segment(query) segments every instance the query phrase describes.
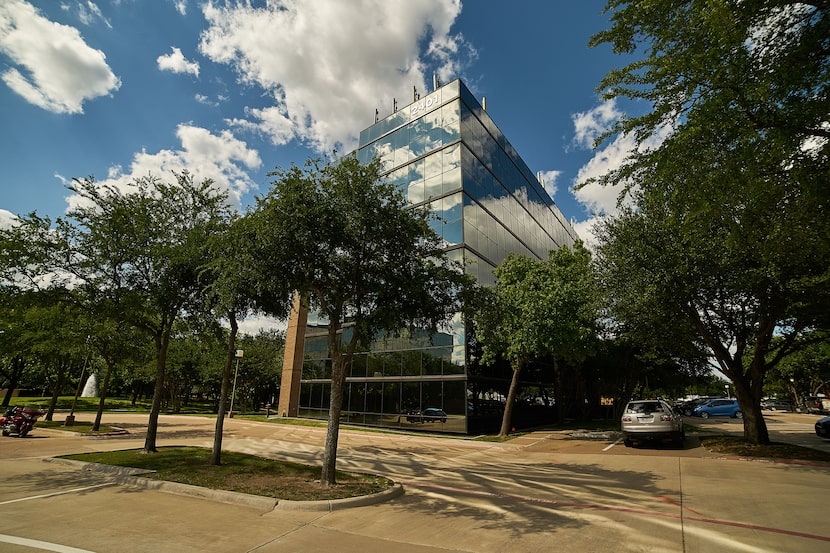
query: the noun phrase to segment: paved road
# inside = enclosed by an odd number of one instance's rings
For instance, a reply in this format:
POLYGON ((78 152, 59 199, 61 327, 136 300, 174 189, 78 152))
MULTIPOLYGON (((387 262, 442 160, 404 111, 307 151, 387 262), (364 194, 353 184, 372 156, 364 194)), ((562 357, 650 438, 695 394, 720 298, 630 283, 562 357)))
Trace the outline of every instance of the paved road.
MULTIPOLYGON (((764 415, 771 441, 789 443, 821 450, 830 453, 830 440, 824 440, 815 435, 814 427, 815 421, 822 416, 803 413, 796 413, 781 411, 765 411, 764 415)), ((705 421, 695 417, 684 417, 687 423, 709 429, 737 434, 743 434, 742 420, 719 417, 711 418, 705 421)))
MULTIPOLYGON (((52 454, 142 447, 146 416, 107 414, 106 423, 128 428, 129 436, 101 440, 36 428, 31 438, 0 438, 0 552, 790 552, 830 549, 830 531, 826 524, 826 498, 830 489, 830 467, 719 459, 707 455, 692 436, 683 450, 627 448, 605 441, 570 440, 560 433, 536 432, 502 445, 421 435, 402 435, 342 430, 337 467, 387 475, 404 484, 407 494, 386 503, 332 512, 263 511, 250 507, 114 485, 103 476, 41 461, 52 454)), ((225 448, 284 459, 319 463, 325 430, 233 420, 226 421, 225 448)), ((212 445, 213 420, 193 417, 162 417, 158 445, 212 445)), ((801 425, 803 437, 815 418, 782 420, 781 425, 801 425)), ((737 422, 717 419, 704 425, 724 426, 737 422)), ((781 426, 782 434, 798 426, 781 426)))

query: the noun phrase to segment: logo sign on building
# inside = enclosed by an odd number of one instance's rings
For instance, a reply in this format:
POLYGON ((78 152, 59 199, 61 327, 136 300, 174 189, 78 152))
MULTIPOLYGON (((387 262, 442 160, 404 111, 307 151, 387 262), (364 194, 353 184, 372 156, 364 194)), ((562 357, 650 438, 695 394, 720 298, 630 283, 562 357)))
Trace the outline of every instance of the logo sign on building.
POLYGON ((439 104, 439 95, 436 93, 422 99, 418 102, 413 103, 410 107, 410 116, 415 117, 419 114, 427 111, 435 107, 439 104))

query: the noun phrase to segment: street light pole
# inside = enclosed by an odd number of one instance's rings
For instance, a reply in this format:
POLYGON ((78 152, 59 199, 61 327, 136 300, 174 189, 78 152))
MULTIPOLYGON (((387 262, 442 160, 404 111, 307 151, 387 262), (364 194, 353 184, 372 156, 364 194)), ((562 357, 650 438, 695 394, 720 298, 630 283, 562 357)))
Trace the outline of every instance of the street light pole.
POLYGON ((88 361, 90 356, 89 345, 90 336, 87 336, 86 343, 87 350, 78 384, 72 405, 70 413, 66 418, 64 422, 64 426, 73 426, 75 418, 74 414, 78 398, 81 392, 84 377, 88 361))
POLYGON ((233 408, 235 396, 236 385, 238 373, 239 363, 240 358, 242 358, 244 354, 244 350, 239 349, 235 351, 236 362, 236 366, 234 376, 233 384, 231 401, 229 414, 229 418, 233 418, 234 415, 233 408))

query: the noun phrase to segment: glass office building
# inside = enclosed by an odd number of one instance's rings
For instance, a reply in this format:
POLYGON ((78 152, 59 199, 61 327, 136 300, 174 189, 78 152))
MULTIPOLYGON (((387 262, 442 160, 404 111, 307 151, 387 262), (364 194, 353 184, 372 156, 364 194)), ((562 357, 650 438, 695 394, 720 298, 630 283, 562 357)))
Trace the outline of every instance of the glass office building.
MULTIPOLYGON (((442 237, 449 255, 463 264, 485 286, 494 283, 493 269, 511 253, 546 259, 550 250, 573 244, 578 236, 536 178, 481 105, 459 79, 420 97, 360 133, 358 158, 365 162, 378 155, 387 179, 397 185, 413 205, 426 205, 439 216, 433 222, 434 230, 442 237)), ((343 406, 344 422, 398 428, 425 428, 448 432, 467 433, 470 429, 470 419, 482 411, 482 406, 496 404, 488 384, 467 371, 469 355, 464 323, 458 315, 444 333, 377 340, 368 351, 357 355, 348 374, 343 406)), ((330 361, 327 357, 325 321, 294 316, 290 325, 279 410, 284 414, 327 419, 330 388, 330 361)))

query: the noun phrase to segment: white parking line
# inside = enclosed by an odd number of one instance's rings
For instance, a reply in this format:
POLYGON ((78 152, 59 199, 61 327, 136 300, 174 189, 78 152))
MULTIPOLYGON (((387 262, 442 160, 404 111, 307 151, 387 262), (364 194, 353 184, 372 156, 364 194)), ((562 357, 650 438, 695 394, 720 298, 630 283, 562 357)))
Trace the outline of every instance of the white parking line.
POLYGON ((79 492, 102 487, 116 485, 112 482, 109 482, 85 487, 72 489, 53 493, 26 497, 0 502, 0 505, 5 505, 18 502, 51 497, 71 493, 79 492))
POLYGON ((607 446, 602 450, 603 452, 608 450, 618 444, 622 443, 623 439, 622 437, 619 439, 607 446))
POLYGON ((0 534, 0 543, 6 543, 48 551, 52 551, 58 553, 95 553, 91 551, 62 545, 19 537, 0 534))

